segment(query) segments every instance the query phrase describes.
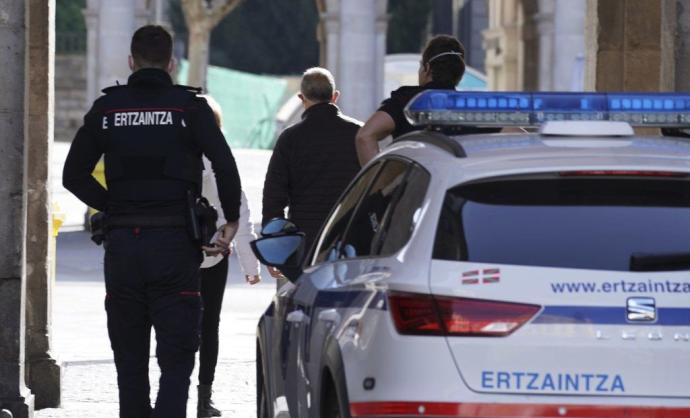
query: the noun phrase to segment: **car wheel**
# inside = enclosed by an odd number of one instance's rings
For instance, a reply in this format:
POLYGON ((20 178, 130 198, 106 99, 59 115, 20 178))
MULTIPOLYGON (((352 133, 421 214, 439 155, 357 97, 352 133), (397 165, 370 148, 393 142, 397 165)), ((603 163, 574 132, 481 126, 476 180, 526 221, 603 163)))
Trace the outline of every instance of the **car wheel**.
POLYGON ((340 408, 340 404, 335 386, 330 378, 326 387, 325 387, 321 410, 322 410, 321 418, 343 418, 342 410, 341 412, 340 408))
POLYGON ((330 401, 326 401, 324 408, 324 415, 322 415, 322 418, 342 418, 340 410, 337 399, 330 401))
POLYGON ((263 374, 262 360, 261 353, 259 349, 257 343, 256 366, 256 381, 257 393, 256 397, 257 407, 257 418, 269 418, 268 401, 268 396, 266 388, 266 380, 263 374))

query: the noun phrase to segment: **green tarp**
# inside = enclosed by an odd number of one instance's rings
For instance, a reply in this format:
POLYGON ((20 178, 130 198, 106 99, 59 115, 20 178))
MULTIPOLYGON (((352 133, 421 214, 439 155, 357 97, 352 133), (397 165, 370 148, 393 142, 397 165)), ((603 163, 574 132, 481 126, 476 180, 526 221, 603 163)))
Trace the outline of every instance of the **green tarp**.
MULTIPOLYGON (((247 73, 220 67, 209 66, 208 73, 208 92, 222 107, 223 113, 224 133, 231 147, 240 148, 272 149, 275 138, 275 116, 283 102, 287 82, 281 78, 247 73)), ((187 61, 182 61, 178 77, 182 85, 187 78, 188 65, 187 61)))

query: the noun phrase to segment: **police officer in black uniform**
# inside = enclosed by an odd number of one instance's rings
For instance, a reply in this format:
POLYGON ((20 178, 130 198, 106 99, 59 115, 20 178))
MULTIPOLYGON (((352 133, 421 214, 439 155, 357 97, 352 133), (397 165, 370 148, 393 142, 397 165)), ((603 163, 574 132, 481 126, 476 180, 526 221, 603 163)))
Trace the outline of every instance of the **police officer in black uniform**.
POLYGON ((201 189, 202 154, 207 156, 215 173, 221 205, 228 223, 221 228, 221 237, 213 247, 203 247, 209 252, 225 252, 236 231, 240 204, 240 181, 234 158, 205 100, 197 96, 198 90, 174 85, 169 74, 174 67, 171 35, 160 26, 145 26, 136 31, 132 39, 129 63, 133 72, 126 85, 107 88, 88 113, 73 142, 64 167, 63 184, 83 202, 107 215, 107 226, 105 259, 106 307, 109 333, 118 375, 120 417, 132 418, 145 417, 173 418, 185 417, 190 377, 199 343, 201 305, 199 293, 199 269, 202 258, 201 242, 191 239, 188 196, 197 197, 201 189), (148 372, 151 326, 156 330, 156 356, 161 370, 160 387, 154 410, 150 407, 148 372), (107 191, 90 175, 103 154, 107 191))

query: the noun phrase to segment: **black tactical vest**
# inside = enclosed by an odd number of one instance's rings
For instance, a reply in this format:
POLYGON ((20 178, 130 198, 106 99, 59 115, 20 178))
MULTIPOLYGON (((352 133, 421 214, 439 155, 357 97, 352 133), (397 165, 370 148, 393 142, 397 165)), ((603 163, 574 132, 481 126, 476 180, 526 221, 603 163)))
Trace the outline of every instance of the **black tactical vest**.
POLYGON ((190 127, 190 110, 200 90, 182 86, 173 86, 168 75, 160 70, 144 69, 133 74, 127 85, 110 87, 104 90, 105 96, 99 100, 100 126, 100 135, 104 145, 104 161, 109 200, 118 202, 173 201, 186 199, 188 189, 200 194, 203 165, 200 149, 193 139, 190 127))

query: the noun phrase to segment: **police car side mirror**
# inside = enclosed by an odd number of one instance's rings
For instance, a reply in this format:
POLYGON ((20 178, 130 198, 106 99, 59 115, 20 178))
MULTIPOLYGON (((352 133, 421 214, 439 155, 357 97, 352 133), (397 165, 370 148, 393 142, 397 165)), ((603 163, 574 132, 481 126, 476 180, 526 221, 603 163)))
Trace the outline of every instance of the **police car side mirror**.
POLYGON ((261 236, 266 237, 277 236, 277 235, 298 233, 299 231, 298 227, 292 222, 286 219, 282 218, 273 218, 264 225, 261 230, 261 236))
POLYGON ((304 233, 296 232, 272 236, 266 236, 251 242, 250 244, 253 251, 261 263, 279 269, 291 282, 295 282, 301 273, 301 265, 304 254, 304 233))

